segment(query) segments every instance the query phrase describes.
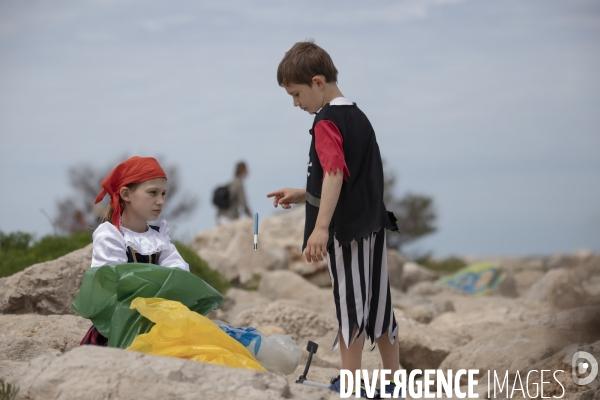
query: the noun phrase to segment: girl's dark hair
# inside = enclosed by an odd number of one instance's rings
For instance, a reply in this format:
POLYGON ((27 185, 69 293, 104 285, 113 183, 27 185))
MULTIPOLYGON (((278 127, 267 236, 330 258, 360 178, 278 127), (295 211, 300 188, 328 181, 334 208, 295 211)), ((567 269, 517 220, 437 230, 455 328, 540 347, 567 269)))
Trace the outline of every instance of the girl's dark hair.
MULTIPOLYGON (((101 219, 100 223, 109 222, 111 223, 114 210, 112 206, 109 204, 106 209, 101 219)), ((131 190, 129 191, 134 191, 140 183, 132 183, 124 186, 131 190)))

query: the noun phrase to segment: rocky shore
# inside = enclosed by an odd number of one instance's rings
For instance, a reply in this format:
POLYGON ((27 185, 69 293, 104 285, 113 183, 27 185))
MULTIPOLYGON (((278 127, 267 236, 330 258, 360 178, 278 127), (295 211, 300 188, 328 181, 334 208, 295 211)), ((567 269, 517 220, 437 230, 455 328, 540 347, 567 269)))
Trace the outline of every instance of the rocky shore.
MULTIPOLYGON (((70 305, 80 286, 83 273, 90 265, 91 245, 53 261, 32 266, 12 276, 0 279, 0 379, 19 387, 18 399, 194 399, 201 398, 238 399, 326 399, 339 397, 329 391, 295 384, 304 367, 308 339, 320 345, 311 365, 309 379, 326 382, 340 371, 340 352, 329 352, 336 334, 336 322, 326 263, 307 264, 300 255, 303 221, 302 209, 276 215, 261 222, 258 252, 252 249, 252 220, 243 220, 199 234, 191 246, 210 265, 233 283, 221 308, 208 316, 239 326, 254 326, 266 333, 287 333, 302 347, 304 354, 297 372, 287 377, 275 374, 236 369, 179 359, 147 355, 124 350, 77 345, 92 323, 72 313, 70 305)), ((479 369, 477 392, 480 398, 487 398, 487 370, 507 377, 511 385, 520 376, 533 395, 540 378, 524 381, 530 371, 563 370, 557 376, 563 387, 552 379, 537 396, 587 400, 600 400, 600 377, 580 387, 572 379, 571 356, 578 350, 588 351, 600 361, 600 255, 589 252, 541 257, 491 259, 505 275, 502 287, 488 296, 474 296, 437 283, 440 275, 405 259, 399 252, 388 250, 393 305, 399 325, 401 366, 408 371, 416 369, 479 369)), ((375 369, 382 367, 378 352, 365 345, 362 368, 375 369)), ((530 398, 525 391, 516 390, 512 398, 530 398)))

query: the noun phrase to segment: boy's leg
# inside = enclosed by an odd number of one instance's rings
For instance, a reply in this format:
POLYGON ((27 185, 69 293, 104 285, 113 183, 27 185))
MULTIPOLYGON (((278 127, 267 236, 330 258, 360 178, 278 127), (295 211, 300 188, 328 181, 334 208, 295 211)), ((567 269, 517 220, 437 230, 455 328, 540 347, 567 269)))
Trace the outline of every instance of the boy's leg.
POLYGON ((391 370, 391 376, 386 377, 389 379, 393 379, 394 374, 399 368, 399 345, 398 338, 396 337, 393 344, 390 342, 387 331, 383 335, 378 338, 377 343, 381 357, 383 365, 383 369, 387 369, 391 370))
MULTIPOLYGON (((365 338, 364 331, 348 348, 343 339, 341 332, 339 332, 338 336, 342 365, 342 369, 348 369, 353 375, 356 370, 361 369, 362 354, 363 346, 365 338)), ((348 382, 342 382, 347 388, 348 386, 348 382)))
MULTIPOLYGON (((328 249, 327 261, 331 280, 339 329, 332 351, 339 345, 342 363, 341 368, 353 372, 361 368, 362 353, 365 337, 365 315, 368 311, 368 294, 365 290, 365 277, 368 273, 368 259, 365 255, 365 248, 367 257, 369 252, 369 246, 362 243, 359 247, 358 242, 354 241, 348 246, 342 247, 335 237, 328 249)), ((347 387, 347 381, 341 383, 347 387)))
POLYGON ((399 344, 397 336, 397 331, 398 327, 393 310, 392 305, 387 264, 386 230, 382 229, 371 237, 372 252, 371 263, 372 278, 370 311, 369 320, 369 325, 367 331, 370 337, 376 338, 384 369, 389 369, 392 374, 386 378, 392 380, 395 372, 399 369, 399 344), (390 341, 390 331, 392 334, 393 342, 390 341))

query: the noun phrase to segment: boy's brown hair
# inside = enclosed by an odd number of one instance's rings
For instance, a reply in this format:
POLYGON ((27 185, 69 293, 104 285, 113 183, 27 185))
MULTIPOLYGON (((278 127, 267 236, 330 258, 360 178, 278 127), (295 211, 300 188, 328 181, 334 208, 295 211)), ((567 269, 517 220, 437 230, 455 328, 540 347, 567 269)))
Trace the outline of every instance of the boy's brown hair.
POLYGON ((312 87, 312 77, 319 75, 323 75, 326 82, 337 82, 337 76, 338 72, 329 54, 322 48, 315 44, 313 40, 309 40, 304 42, 298 42, 288 51, 285 54, 277 69, 277 79, 279 86, 294 84, 306 84, 312 87))

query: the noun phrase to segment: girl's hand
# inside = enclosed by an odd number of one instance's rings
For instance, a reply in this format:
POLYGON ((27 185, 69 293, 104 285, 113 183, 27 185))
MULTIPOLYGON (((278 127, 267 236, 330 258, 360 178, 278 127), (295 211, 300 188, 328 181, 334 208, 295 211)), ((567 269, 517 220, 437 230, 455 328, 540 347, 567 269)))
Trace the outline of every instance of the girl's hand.
POLYGON ((307 245, 304 252, 306 259, 309 263, 313 262, 322 261, 327 254, 327 245, 329 238, 329 230, 325 228, 321 228, 315 227, 307 242, 307 245))
POLYGON ((301 202, 305 199, 306 193, 305 189, 284 188, 267 194, 268 198, 274 197, 273 204, 275 208, 280 204, 282 208, 286 209, 290 209, 292 204, 297 204, 301 202))

